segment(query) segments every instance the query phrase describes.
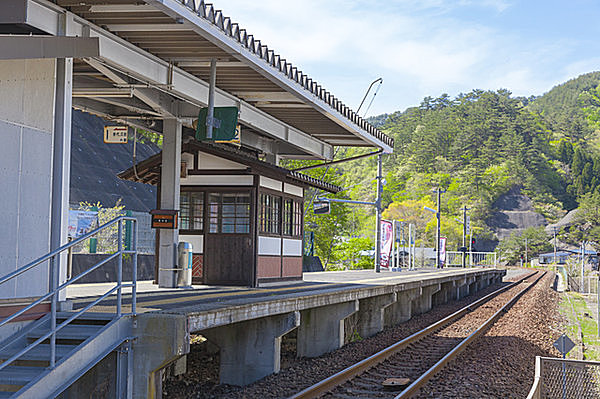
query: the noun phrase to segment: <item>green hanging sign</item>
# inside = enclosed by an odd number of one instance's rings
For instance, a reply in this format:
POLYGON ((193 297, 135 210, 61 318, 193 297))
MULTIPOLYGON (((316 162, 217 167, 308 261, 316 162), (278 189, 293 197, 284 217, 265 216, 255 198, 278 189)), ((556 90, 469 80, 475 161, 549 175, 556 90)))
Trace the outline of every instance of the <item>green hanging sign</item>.
POLYGON ((212 123, 213 129, 212 134, 212 138, 207 138, 207 122, 208 108, 204 108, 200 109, 196 128, 196 139, 203 141, 228 141, 233 140, 236 136, 236 130, 238 119, 238 111, 237 107, 214 107, 214 115, 212 123))

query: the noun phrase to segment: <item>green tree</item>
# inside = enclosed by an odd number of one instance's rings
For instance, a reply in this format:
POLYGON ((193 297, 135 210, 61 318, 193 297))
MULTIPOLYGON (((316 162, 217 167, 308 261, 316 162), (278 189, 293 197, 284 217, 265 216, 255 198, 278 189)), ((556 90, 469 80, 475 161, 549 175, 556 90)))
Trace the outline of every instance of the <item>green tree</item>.
POLYGON ((496 249, 499 252, 501 261, 509 265, 519 265, 521 255, 525 256, 526 242, 527 244, 527 258, 530 260, 541 253, 550 251, 553 247, 550 241, 550 237, 546 233, 543 227, 532 227, 524 230, 522 233, 514 233, 509 237, 501 241, 496 249))

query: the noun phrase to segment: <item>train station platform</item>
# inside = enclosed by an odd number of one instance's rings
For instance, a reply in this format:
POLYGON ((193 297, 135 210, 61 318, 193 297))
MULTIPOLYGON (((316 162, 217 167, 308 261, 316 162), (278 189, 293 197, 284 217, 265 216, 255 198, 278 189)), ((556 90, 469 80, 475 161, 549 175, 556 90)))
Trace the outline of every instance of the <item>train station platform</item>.
MULTIPOLYGON (((136 318, 134 359, 136 384, 149 384, 147 394, 160 389, 161 374, 166 366, 176 362, 178 372, 185 372, 185 355, 189 352, 191 335, 200 334, 220 349, 220 382, 234 385, 246 385, 279 370, 281 338, 290 332, 296 335, 298 357, 314 357, 339 348, 347 342, 347 336, 355 331, 362 337, 371 336, 387 327, 407 321, 414 315, 429 311, 434 306, 475 293, 491 284, 501 281, 507 271, 493 268, 446 268, 396 272, 388 271, 376 273, 372 270, 304 273, 303 281, 260 288, 197 286, 185 289, 165 289, 148 282, 140 282, 137 291, 138 314, 136 318)), ((67 295, 74 309, 82 308, 107 289, 101 284, 83 284, 69 288, 67 295)), ((113 311, 117 298, 109 297, 96 311, 113 311)), ((124 292, 125 304, 132 294, 124 292)))

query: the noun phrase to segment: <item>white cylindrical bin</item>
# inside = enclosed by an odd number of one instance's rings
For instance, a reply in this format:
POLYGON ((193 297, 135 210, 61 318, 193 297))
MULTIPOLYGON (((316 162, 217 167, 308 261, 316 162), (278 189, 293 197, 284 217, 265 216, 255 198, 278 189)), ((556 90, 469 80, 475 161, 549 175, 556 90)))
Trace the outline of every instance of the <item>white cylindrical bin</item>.
POLYGON ((192 283, 192 259, 193 253, 192 248, 192 244, 187 242, 179 242, 178 247, 178 269, 177 287, 191 287, 192 283))

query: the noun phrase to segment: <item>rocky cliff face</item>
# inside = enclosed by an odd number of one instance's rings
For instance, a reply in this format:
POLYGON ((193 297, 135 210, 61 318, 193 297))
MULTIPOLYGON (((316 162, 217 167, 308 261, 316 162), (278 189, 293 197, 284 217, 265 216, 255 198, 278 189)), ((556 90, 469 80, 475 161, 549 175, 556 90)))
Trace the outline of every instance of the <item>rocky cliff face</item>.
POLYGON ((533 204, 530 198, 521 193, 520 188, 514 188, 507 193, 501 196, 493 205, 495 211, 487 221, 488 226, 493 230, 499 240, 509 237, 512 233, 521 232, 527 228, 543 226, 547 225, 546 219, 541 215, 534 211, 533 204))

